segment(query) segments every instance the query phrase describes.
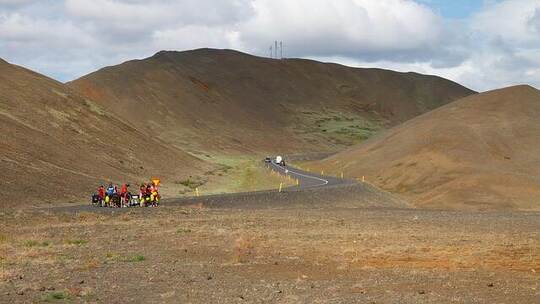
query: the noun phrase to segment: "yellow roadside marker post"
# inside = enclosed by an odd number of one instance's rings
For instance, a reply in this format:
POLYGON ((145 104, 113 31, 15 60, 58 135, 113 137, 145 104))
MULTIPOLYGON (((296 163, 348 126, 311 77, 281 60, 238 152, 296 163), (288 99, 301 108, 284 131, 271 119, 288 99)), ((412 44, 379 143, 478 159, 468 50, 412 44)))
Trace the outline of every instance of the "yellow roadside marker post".
POLYGON ((279 188, 279 192, 281 193, 282 192, 282 188, 283 184, 281 181, 279 188))
POLYGON ((321 170, 321 176, 324 175, 324 170, 321 170))
POLYGON ((194 189, 196 190, 196 196, 199 197, 200 196, 199 189, 198 188, 194 189))
POLYGON ((344 174, 345 173, 341 172, 341 179, 344 179, 344 174))
POLYGON ((299 186, 299 179, 296 179, 296 185, 299 186))
POLYGON ((362 182, 365 182, 365 176, 362 176, 362 182))

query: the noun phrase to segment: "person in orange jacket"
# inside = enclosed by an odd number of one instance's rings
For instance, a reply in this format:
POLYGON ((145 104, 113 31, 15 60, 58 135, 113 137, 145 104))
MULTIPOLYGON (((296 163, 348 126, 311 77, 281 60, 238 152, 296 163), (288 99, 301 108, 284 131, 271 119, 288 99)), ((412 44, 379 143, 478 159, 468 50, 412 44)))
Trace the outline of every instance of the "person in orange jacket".
POLYGON ((151 183, 149 186, 149 193, 151 197, 151 201, 153 206, 157 206, 159 201, 160 195, 159 197, 158 189, 157 185, 153 182, 151 182, 151 183))

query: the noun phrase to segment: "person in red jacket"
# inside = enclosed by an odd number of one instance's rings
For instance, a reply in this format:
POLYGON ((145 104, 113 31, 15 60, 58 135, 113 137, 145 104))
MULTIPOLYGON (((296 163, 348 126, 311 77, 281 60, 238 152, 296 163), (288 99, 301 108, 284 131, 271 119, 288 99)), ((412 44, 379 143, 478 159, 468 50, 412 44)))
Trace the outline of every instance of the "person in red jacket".
POLYGON ((100 199, 101 200, 103 200, 105 196, 105 189, 103 185, 101 185, 100 187, 99 185, 97 192, 100 199))
POLYGON ((123 184, 121 188, 121 195, 123 195, 127 194, 128 190, 129 184, 123 184))
POLYGON ((121 200, 122 205, 125 206, 127 205, 127 196, 129 184, 124 183, 121 188, 120 194, 121 200))

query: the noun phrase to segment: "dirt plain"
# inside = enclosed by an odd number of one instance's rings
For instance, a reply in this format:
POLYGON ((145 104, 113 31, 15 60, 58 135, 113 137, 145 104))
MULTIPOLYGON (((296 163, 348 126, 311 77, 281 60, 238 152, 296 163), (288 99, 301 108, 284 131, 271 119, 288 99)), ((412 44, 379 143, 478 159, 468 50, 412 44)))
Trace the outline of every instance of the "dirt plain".
MULTIPOLYGON (((474 303, 537 303, 540 296, 540 212, 515 210, 519 207, 458 210, 438 210, 436 204, 412 204, 368 184, 348 184, 312 190, 221 195, 213 198, 170 199, 158 208, 110 210, 87 207, 32 207, 25 203, 19 208, 0 208, 0 303, 474 303)), ((1 90, 0 119, 8 149, 2 151, 0 166, 3 178, 28 188, 28 201, 40 202, 66 185, 78 185, 72 192, 83 193, 97 181, 142 178, 155 172, 167 172, 163 193, 173 197, 182 189, 189 196, 197 186, 210 193, 271 188, 282 180, 278 176, 268 177, 252 160, 273 149, 331 152, 375 135, 364 147, 377 140, 376 132, 474 92, 442 79, 410 73, 355 69, 301 60, 272 61, 230 51, 202 50, 184 53, 160 52, 151 58, 106 69, 67 85, 0 61, 1 90), (168 151, 147 168, 138 165, 153 155, 152 150, 138 149, 137 140, 151 133, 158 134, 155 144, 168 151), (107 132, 121 128, 125 145, 111 153, 107 148, 107 132), (123 108, 136 109, 149 106, 157 111, 131 122, 123 108), (298 139, 294 147, 271 137, 272 132, 298 139), (266 81, 284 73, 299 82, 266 81), (127 152, 136 162, 115 163, 127 152), (226 67, 242 63, 247 67, 230 73, 226 67), (163 125, 155 125, 154 117, 167 113, 163 125), (208 113, 206 123, 194 118, 208 113), (119 120, 104 112, 122 113, 119 120), (106 170, 94 165, 106 163, 106 170), (258 156, 249 160, 244 153, 258 156), (257 70, 267 74, 252 75, 257 70)), ((535 170, 532 164, 515 162, 537 159, 501 145, 492 145, 509 171, 535 170)), ((400 168, 399 159, 383 155, 378 163, 400 168)), ((522 88, 533 106, 516 108, 536 109, 537 92, 522 88)), ((413 179, 384 171, 386 180, 397 183, 413 179)), ((528 132, 524 126, 525 136, 507 136, 507 142, 526 137, 535 142, 537 132, 528 132)), ((345 173, 347 177, 371 176, 363 168, 345 173)), ((495 106, 487 118, 517 114, 501 111, 495 106)), ((412 120, 384 134, 394 134, 420 120, 412 120)), ((343 168, 332 162, 326 171, 336 176, 343 168)), ((499 104, 511 104, 517 92, 509 93, 499 104)), ((463 109, 480 117, 487 112, 473 107, 463 109)), ((415 155, 398 149, 397 155, 415 155)), ((525 202, 529 207, 537 202, 532 199, 525 202)), ((417 135, 429 128, 416 128, 417 135)), ((387 184, 385 189, 401 193, 387 184)), ((430 126, 440 126, 441 118, 430 126)), ((435 179, 430 185, 445 183, 435 179)), ((355 154, 354 161, 363 160, 355 154)))
POLYGON ((421 303, 536 303, 540 296, 540 214, 536 212, 466 212, 413 209, 396 201, 387 204, 389 198, 365 185, 346 185, 343 189, 333 188, 310 191, 308 196, 301 192, 253 196, 239 204, 233 200, 217 206, 194 200, 191 204, 169 202, 164 207, 111 212, 65 212, 58 209, 3 211, 0 215, 2 225, 0 233, 0 303, 51 302, 86 303, 421 303), (359 200, 359 193, 367 194, 359 200))

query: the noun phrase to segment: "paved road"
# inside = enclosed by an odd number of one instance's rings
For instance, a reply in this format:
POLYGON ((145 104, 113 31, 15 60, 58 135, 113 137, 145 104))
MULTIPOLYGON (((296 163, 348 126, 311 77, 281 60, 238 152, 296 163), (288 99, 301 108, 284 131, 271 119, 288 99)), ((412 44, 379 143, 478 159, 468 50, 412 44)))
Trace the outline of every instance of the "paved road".
POLYGON ((299 187, 304 189, 307 188, 320 187, 337 185, 342 184, 349 184, 354 183, 353 181, 337 178, 329 176, 324 176, 320 175, 310 172, 305 171, 289 166, 283 166, 279 165, 273 160, 266 165, 271 169, 285 176, 291 176, 291 178, 299 180, 299 187))
MULTIPOLYGON (((234 207, 263 208, 272 206, 274 203, 281 204, 288 202, 292 204, 296 201, 302 201, 305 199, 308 201, 320 200, 322 197, 322 190, 327 189, 330 191, 325 191, 328 196, 323 200, 329 200, 343 191, 348 192, 352 195, 355 191, 359 191, 356 196, 360 193, 373 192, 374 189, 367 190, 368 185, 360 185, 352 180, 342 179, 329 176, 323 176, 311 172, 307 172, 290 166, 283 167, 274 162, 266 163, 268 168, 284 176, 291 176, 291 178, 299 180, 299 185, 287 187, 282 189, 282 193, 278 193, 278 189, 238 193, 233 193, 209 195, 198 197, 187 197, 169 198, 162 200, 162 205, 189 205, 195 203, 203 203, 207 206, 218 207, 234 207), (339 189, 343 187, 349 190, 339 189)), ((93 211, 105 212, 126 211, 132 208, 124 208, 120 209, 114 208, 97 208, 88 204, 83 205, 64 207, 55 207, 50 209, 59 212, 70 212, 93 211)))

